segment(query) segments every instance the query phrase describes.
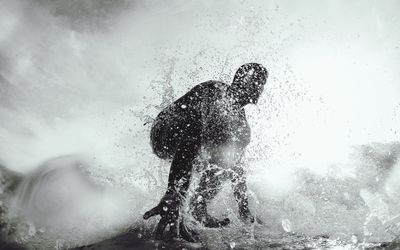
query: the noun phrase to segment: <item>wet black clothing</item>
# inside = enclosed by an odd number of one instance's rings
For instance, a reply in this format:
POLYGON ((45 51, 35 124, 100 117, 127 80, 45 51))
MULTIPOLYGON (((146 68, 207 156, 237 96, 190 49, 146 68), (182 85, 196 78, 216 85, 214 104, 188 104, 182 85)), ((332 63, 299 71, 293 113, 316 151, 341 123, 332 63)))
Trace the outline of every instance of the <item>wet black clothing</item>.
POLYGON ((239 215, 244 221, 255 222, 248 208, 247 188, 242 159, 246 147, 250 141, 250 130, 245 113, 244 106, 251 103, 256 104, 263 90, 268 74, 264 66, 256 63, 249 63, 241 66, 237 71, 231 85, 216 81, 210 81, 199 84, 166 108, 158 115, 153 124, 150 136, 152 149, 156 155, 163 159, 172 159, 168 182, 168 187, 166 193, 157 206, 145 213, 144 218, 148 220, 151 216, 162 215, 156 230, 156 238, 161 238, 165 228, 169 225, 171 234, 195 242, 196 233, 189 232, 183 223, 179 223, 179 208, 187 193, 196 160, 200 159, 203 164, 198 164, 198 169, 202 174, 199 185, 190 201, 193 217, 207 227, 218 227, 229 224, 229 219, 219 220, 207 214, 207 204, 220 190, 223 182, 230 180, 232 184, 233 193, 239 207, 239 215))
MULTIPOLYGON (((234 103, 229 91, 229 85, 215 81, 209 81, 198 85, 193 88, 187 93, 162 111, 157 117, 151 130, 151 143, 154 153, 161 158, 166 159, 173 159, 171 169, 168 189, 178 188, 184 196, 192 170, 192 166, 193 160, 199 155, 201 148, 208 155, 210 163, 214 163, 218 165, 226 165, 228 162, 221 162, 221 158, 228 157, 224 154, 233 154, 228 156, 234 161, 237 161, 250 141, 250 129, 246 119, 244 108, 234 103), (183 186, 177 186, 177 181, 181 181, 183 186), (183 182, 182 177, 187 180, 183 182)), ((235 166, 218 166, 224 168, 230 168, 235 166)))
POLYGON ((218 193, 224 181, 231 180, 235 198, 238 202, 240 216, 245 217, 250 214, 248 210, 246 193, 247 189, 243 170, 240 163, 245 147, 250 143, 250 130, 243 107, 236 103, 230 92, 230 86, 221 82, 209 81, 196 86, 161 112, 157 117, 151 130, 151 145, 155 154, 164 159, 172 159, 167 193, 178 193, 181 198, 185 196, 190 182, 190 178, 194 169, 193 165, 195 158, 199 156, 206 159, 209 164, 207 169, 203 169, 203 175, 195 194, 191 201, 194 217, 208 226, 213 227, 219 226, 221 222, 209 217, 206 210, 206 203, 218 193), (215 174, 222 170, 223 174, 215 174))

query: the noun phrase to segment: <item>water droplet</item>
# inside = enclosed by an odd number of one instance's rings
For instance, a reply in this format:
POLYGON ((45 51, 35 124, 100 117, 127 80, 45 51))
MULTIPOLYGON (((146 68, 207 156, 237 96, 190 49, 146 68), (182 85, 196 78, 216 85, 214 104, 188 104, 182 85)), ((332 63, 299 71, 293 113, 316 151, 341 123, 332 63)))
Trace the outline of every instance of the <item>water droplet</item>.
POLYGON ((63 249, 64 247, 63 240, 59 239, 57 239, 55 243, 54 249, 59 250, 59 249, 63 249))
POLYGON ((163 208, 163 211, 167 211, 168 209, 165 205, 163 208))
POLYGON ((283 220, 282 221, 282 226, 284 230, 284 231, 289 232, 293 231, 292 230, 292 226, 290 220, 286 219, 285 219, 283 220))
POLYGON ((182 110, 183 109, 187 108, 187 105, 183 104, 181 106, 182 110))
POLYGON ((355 244, 359 243, 358 242, 358 239, 356 235, 352 235, 351 237, 351 241, 355 244))
POLYGON ((31 237, 35 235, 36 233, 36 229, 34 225, 32 223, 28 222, 27 223, 28 228, 28 232, 27 232, 29 237, 31 237))

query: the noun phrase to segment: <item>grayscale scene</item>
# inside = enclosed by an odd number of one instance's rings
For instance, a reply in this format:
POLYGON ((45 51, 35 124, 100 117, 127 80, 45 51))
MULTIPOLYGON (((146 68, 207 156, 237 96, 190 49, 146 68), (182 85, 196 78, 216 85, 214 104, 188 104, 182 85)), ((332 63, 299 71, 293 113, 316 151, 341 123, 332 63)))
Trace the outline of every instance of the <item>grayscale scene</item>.
POLYGON ((1 0, 0 5, 0 249, 88 249, 92 250, 159 249, 336 249, 400 249, 400 1, 338 0, 219 0, 1 0))

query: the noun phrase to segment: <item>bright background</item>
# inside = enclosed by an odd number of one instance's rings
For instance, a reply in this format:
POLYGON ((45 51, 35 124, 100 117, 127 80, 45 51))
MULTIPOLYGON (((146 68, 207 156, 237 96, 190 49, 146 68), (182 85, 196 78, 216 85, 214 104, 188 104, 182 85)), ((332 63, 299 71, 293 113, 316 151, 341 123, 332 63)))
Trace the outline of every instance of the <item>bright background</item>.
MULTIPOLYGON (((148 204, 147 208, 159 200, 148 191, 163 192, 168 165, 155 158, 149 146, 149 124, 160 109, 200 82, 212 79, 230 82, 237 68, 245 62, 260 62, 268 68, 270 76, 259 105, 246 108, 254 137, 248 149, 249 183, 260 202, 270 209, 259 208, 259 212, 272 224, 289 218, 296 230, 310 233, 365 232, 361 225, 370 213, 368 201, 389 195, 393 206, 397 206, 399 199, 396 195, 398 172, 394 166, 390 166, 388 179, 378 189, 370 188, 382 164, 366 160, 359 150, 361 144, 400 142, 400 15, 400 2, 395 0, 381 1, 246 1, 199 1, 177 0, 165 1, 49 0, 21 1, 3 0, 0 11, 0 164, 19 172, 28 173, 48 159, 69 154, 83 155, 90 163, 87 167, 91 173, 110 185, 138 190, 147 200, 131 194, 130 199, 148 204), (319 195, 301 193, 312 189, 310 181, 302 182, 304 173, 318 179, 322 187, 336 186, 339 181, 356 183, 355 196, 362 197, 365 204, 353 214, 349 211, 349 218, 357 217, 361 221, 349 221, 345 215, 336 227, 322 226, 336 220, 340 202, 318 207, 319 195), (368 177, 360 178, 360 164, 375 166, 368 177), (313 225, 305 223, 311 218, 321 218, 313 225), (287 210, 281 214, 272 213, 282 207, 287 210), (333 185, 324 179, 333 178, 333 185)), ((392 155, 392 144, 373 145, 376 154, 392 155)), ((108 222, 119 225, 121 218, 114 220, 108 222)), ((355 188, 350 185, 343 194, 355 188)), ((387 212, 388 216, 396 216, 395 212, 387 212)))

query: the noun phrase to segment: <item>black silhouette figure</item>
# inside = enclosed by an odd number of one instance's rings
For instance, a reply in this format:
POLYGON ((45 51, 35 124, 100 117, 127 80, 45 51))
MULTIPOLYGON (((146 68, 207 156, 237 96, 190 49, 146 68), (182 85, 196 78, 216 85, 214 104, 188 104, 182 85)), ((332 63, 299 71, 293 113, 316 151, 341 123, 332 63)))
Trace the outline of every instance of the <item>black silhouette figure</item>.
POLYGON ((166 193, 157 206, 145 213, 144 219, 157 215, 161 216, 155 234, 156 239, 162 239, 165 229, 169 225, 170 238, 179 236, 188 241, 197 241, 198 237, 196 233, 187 229, 178 218, 181 204, 186 195, 191 179, 196 159, 200 158, 208 164, 203 164, 202 174, 198 188, 190 201, 193 217, 207 227, 221 227, 229 224, 229 219, 218 220, 207 213, 207 203, 216 196, 224 181, 231 180, 234 197, 238 203, 240 219, 253 223, 254 219, 249 210, 248 203, 246 179, 241 160, 246 147, 250 141, 250 129, 245 114, 244 106, 248 104, 256 104, 262 92, 268 76, 266 68, 256 63, 249 63, 241 66, 237 71, 231 85, 216 81, 207 81, 196 86, 183 96, 167 107, 157 116, 151 130, 151 145, 155 154, 162 159, 172 159, 167 189, 166 193))

